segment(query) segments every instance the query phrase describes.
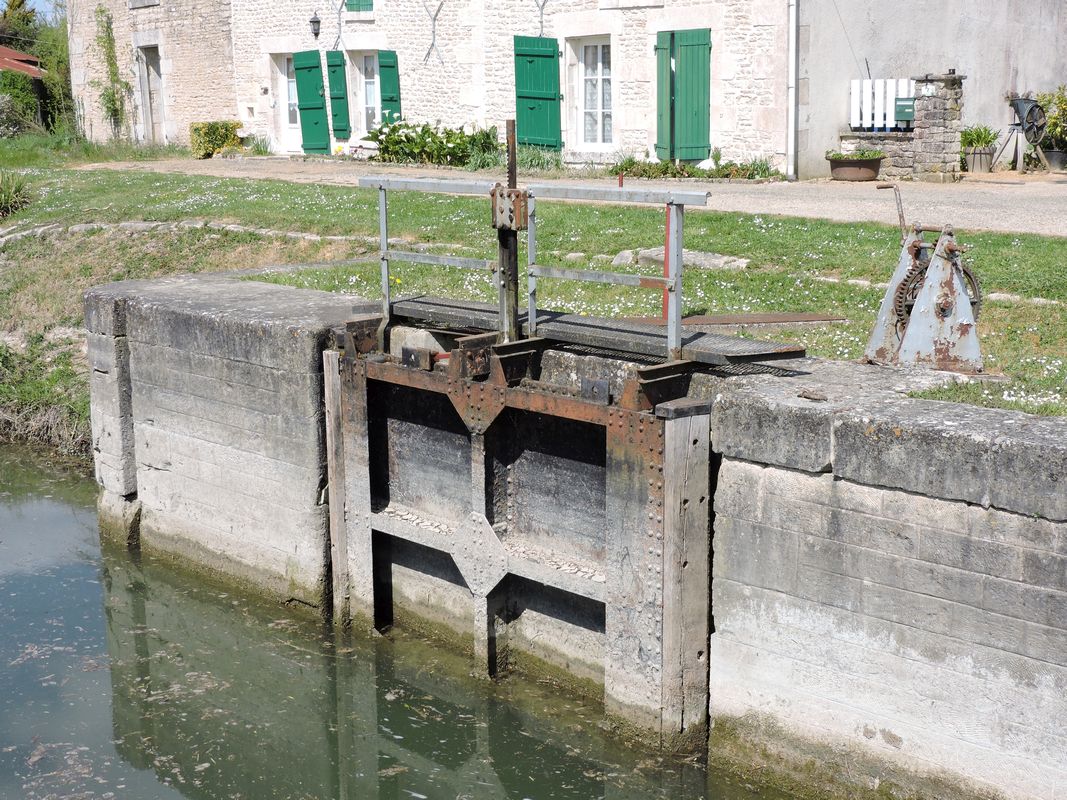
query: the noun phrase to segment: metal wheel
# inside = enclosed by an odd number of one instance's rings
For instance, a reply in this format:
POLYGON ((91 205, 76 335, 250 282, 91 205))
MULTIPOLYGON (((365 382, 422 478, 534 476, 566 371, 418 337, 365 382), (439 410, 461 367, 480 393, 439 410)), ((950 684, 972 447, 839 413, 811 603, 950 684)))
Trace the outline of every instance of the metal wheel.
MULTIPOLYGON (((922 287, 928 267, 927 265, 918 265, 910 269, 898 286, 894 295, 894 308, 899 324, 906 324, 910 316, 918 294, 922 287)), ((968 267, 964 265, 960 267, 965 279, 964 284, 970 301, 974 320, 977 321, 981 309, 982 299, 980 283, 975 273, 968 267)))

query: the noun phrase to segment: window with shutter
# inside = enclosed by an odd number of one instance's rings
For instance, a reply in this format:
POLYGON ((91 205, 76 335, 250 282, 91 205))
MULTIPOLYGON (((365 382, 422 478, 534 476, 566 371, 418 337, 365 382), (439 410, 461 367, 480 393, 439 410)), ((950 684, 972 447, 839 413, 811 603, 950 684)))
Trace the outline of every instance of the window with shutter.
POLYGON ((350 12, 369 12, 373 10, 373 0, 346 0, 345 9, 350 12))
POLYGON ((333 134, 336 139, 348 139, 351 133, 345 58, 341 51, 327 51, 326 56, 327 72, 330 100, 330 111, 333 134))
POLYGON ((657 40, 655 48, 657 67, 657 128, 656 151, 658 159, 667 160, 673 158, 674 146, 673 119, 674 78, 673 69, 673 34, 668 31, 657 33, 657 40))
POLYGON ((552 38, 515 36, 514 42, 516 97, 516 137, 518 143, 559 149, 563 146, 561 129, 559 56, 558 41, 552 38))
POLYGON ((700 161, 710 156, 710 30, 705 29, 658 32, 656 45, 657 67, 657 131, 656 150, 658 158, 700 161))
POLYGON ((303 151, 310 153, 328 153, 330 142, 325 95, 320 54, 318 50, 294 53, 293 58, 303 151))
POLYGON ((382 122, 387 123, 398 121, 402 117, 400 85, 397 55, 395 51, 381 50, 378 53, 378 70, 380 105, 382 116, 382 122))

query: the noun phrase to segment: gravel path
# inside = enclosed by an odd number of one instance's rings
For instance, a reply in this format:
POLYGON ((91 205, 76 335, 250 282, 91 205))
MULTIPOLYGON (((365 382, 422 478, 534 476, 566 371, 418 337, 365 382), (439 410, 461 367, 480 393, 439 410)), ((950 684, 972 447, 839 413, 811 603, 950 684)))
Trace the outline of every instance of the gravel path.
MULTIPOLYGON (((980 178, 969 178, 955 184, 901 183, 901 191, 908 220, 932 224, 952 224, 961 230, 988 230, 1015 233, 1032 233, 1067 237, 1067 173, 1031 176, 1000 173, 980 178)), ((711 194, 708 207, 713 210, 820 218, 842 221, 877 221, 895 224, 897 219, 892 193, 875 190, 873 184, 812 181, 789 183, 709 183, 630 180, 630 186, 682 186, 687 190, 707 189, 711 194)), ((468 180, 502 178, 495 173, 473 173, 461 170, 391 166, 366 162, 303 161, 277 157, 262 158, 120 162, 88 165, 82 169, 132 170, 239 178, 276 179, 302 183, 353 185, 361 175, 387 173, 468 180)), ((560 182, 614 186, 615 179, 564 179, 560 182)), ((536 182, 545 183, 551 179, 536 178, 536 182)))

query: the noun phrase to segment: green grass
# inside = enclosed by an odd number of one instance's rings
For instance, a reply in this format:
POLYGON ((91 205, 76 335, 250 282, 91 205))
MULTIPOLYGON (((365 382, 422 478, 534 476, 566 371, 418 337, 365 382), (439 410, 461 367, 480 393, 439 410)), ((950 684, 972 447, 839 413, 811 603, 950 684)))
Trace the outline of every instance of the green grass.
POLYGON ((24 353, 0 343, 0 440, 12 439, 50 446, 65 454, 87 457, 89 453, 89 400, 84 366, 77 364, 72 348, 60 342, 46 342, 43 336, 37 335, 30 339, 24 353))
MULTIPOLYGON (((750 258, 750 267, 739 272, 687 270, 684 289, 685 312, 821 311, 846 316, 848 323, 753 333, 758 336, 798 341, 814 355, 845 359, 860 358, 883 290, 817 279, 828 276, 886 281, 897 260, 899 233, 891 226, 695 211, 687 214, 685 247, 750 258)), ((57 326, 81 326, 81 294, 88 286, 108 281, 192 271, 238 269, 273 263, 311 263, 355 257, 367 248, 354 242, 304 242, 207 230, 134 235, 96 234, 25 239, 0 248, 0 330, 34 338, 57 326)), ((377 197, 372 191, 343 187, 104 170, 24 169, 32 203, 4 221, 19 228, 48 223, 204 218, 284 230, 369 236, 377 234, 377 197)), ((987 302, 979 326, 988 367, 1013 377, 1012 383, 962 384, 926 396, 1048 414, 1067 415, 1067 305, 1043 306, 1012 302, 987 302)), ((580 267, 564 258, 567 253, 606 254, 662 243, 662 209, 547 203, 538 204, 540 262, 580 267)), ((1067 239, 959 231, 985 290, 1067 301, 1067 239)), ((494 259, 496 239, 488 225, 485 199, 393 192, 390 203, 390 236, 435 244, 434 251, 494 259)), ((38 344, 25 355, 5 355, 6 410, 51 407, 70 424, 55 430, 84 430, 85 382, 73 349, 69 363, 55 356, 63 346, 38 344), (26 359, 46 371, 35 374, 26 359)), ((655 292, 544 280, 538 290, 543 306, 608 316, 656 314, 660 300, 655 292)), ((486 274, 402 264, 395 271, 398 295, 423 292, 491 301, 494 296, 486 274)), ((372 297, 378 294, 377 265, 369 263, 345 268, 326 268, 273 276, 269 280, 372 297)), ((36 431, 50 428, 23 416, 21 425, 36 431)))
POLYGON ((41 133, 27 133, 14 137, 0 140, 0 167, 23 168, 60 166, 66 164, 108 161, 148 160, 188 156, 188 149, 176 146, 153 146, 124 142, 96 143, 73 137, 41 133))

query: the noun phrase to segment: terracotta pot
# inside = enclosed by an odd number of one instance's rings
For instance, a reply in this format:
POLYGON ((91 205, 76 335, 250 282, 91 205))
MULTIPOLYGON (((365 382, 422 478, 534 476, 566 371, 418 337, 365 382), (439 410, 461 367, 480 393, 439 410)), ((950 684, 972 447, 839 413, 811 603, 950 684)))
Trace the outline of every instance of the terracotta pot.
POLYGON ((1045 155, 1049 163, 1051 170, 1056 171, 1067 171, 1067 151, 1061 150, 1044 150, 1045 155))
POLYGON ((874 159, 851 159, 829 160, 832 180, 844 181, 872 181, 877 179, 880 169, 882 158, 874 159))
POLYGON ((968 147, 963 149, 967 172, 970 173, 991 173, 992 161, 994 153, 994 148, 980 148, 968 147))

